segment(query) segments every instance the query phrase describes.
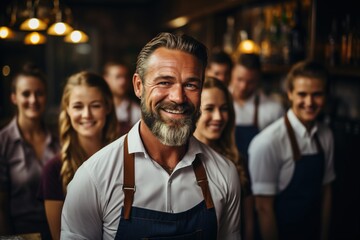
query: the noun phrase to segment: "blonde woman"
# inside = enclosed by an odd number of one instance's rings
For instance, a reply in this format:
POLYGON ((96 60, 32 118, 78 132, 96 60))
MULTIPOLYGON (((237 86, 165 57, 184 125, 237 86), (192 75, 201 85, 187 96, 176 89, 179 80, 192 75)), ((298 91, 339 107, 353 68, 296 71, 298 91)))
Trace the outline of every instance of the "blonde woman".
POLYGON ((201 114, 198 120, 194 135, 197 139, 213 148, 214 150, 223 155, 233 162, 237 168, 239 174, 242 191, 242 206, 241 210, 242 218, 242 239, 253 239, 253 199, 251 195, 248 177, 242 162, 235 141, 234 130, 235 132, 235 116, 232 97, 223 82, 215 78, 207 77, 204 82, 201 97, 201 114))
POLYGON ((66 83, 62 97, 61 106, 61 110, 59 118, 61 152, 59 156, 50 161, 45 167, 42 182, 42 187, 40 191, 40 196, 44 201, 47 218, 53 239, 60 239, 60 234, 61 212, 66 192, 67 186, 82 163, 97 151, 114 140, 118 135, 116 129, 116 119, 111 92, 106 82, 102 77, 92 73, 86 72, 80 72, 70 77, 66 83))

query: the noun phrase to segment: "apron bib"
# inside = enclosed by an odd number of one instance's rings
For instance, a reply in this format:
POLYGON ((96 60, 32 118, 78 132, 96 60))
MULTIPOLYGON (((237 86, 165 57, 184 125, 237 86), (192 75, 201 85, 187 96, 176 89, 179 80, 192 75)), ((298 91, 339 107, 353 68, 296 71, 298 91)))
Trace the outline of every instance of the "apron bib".
POLYGON ((119 224, 115 239, 120 240, 141 239, 158 240, 206 240, 217 239, 217 221, 216 214, 210 191, 209 192, 208 182, 205 170, 200 160, 197 155, 193 163, 193 167, 197 182, 201 189, 204 197, 204 200, 194 207, 186 211, 178 213, 169 213, 146 209, 132 206, 135 189, 134 154, 128 154, 127 135, 124 144, 124 184, 123 189, 125 197, 124 201, 124 205, 121 212, 119 224))
POLYGON ((300 155, 298 144, 294 132, 286 115, 285 118, 285 122, 291 143, 295 164, 294 172, 291 180, 289 184, 275 199, 275 212, 278 226, 279 240, 294 239, 304 239, 308 240, 320 238, 321 211, 322 189, 322 181, 324 173, 324 157, 322 148, 316 134, 314 137, 318 151, 318 154, 304 155, 300 155))
POLYGON ((257 95, 255 96, 254 105, 254 115, 253 124, 251 125, 237 125, 235 128, 235 138, 238 149, 240 151, 241 155, 245 157, 245 161, 247 164, 248 154, 248 147, 252 139, 259 133, 258 122, 258 116, 259 96, 257 95))

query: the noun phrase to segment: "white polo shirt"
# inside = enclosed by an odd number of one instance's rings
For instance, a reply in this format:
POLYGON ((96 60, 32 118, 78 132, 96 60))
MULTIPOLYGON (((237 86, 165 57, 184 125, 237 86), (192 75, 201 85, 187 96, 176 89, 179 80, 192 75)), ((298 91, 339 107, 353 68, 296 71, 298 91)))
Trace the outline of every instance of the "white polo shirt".
MULTIPOLYGON (((252 185, 252 190, 254 195, 273 195, 277 194, 286 188, 290 181, 294 172, 295 164, 292 150, 286 127, 284 121, 283 117, 266 128, 254 138, 250 144, 248 152, 249 154, 249 168, 252 185)), ((326 125, 318 123, 309 134, 305 127, 290 109, 287 113, 290 123, 294 131, 299 146, 300 154, 305 155, 314 154, 318 152, 314 138, 314 134, 317 133, 319 140, 324 151, 325 160, 323 184, 329 183, 335 179, 334 166, 334 144, 332 132, 326 125)))
MULTIPOLYGON (((231 161, 226 159, 207 146, 201 143, 192 136, 190 140, 188 151, 170 176, 160 165, 150 158, 145 149, 139 135, 139 122, 129 131, 128 140, 129 153, 135 153, 135 181, 136 189, 133 206, 171 213, 179 213, 190 209, 204 200, 202 192, 196 181, 195 175, 192 167, 192 163, 198 153, 205 167, 209 182, 209 186, 215 207, 218 223, 218 239, 240 239, 240 187, 239 178, 235 167, 231 161)), ((121 209, 123 205, 124 196, 122 188, 123 184, 123 149, 124 137, 121 137, 95 154, 80 167, 68 187, 68 191, 62 212, 61 239, 114 239, 119 224, 121 209)))
MULTIPOLYGON (((284 115, 284 110, 281 104, 273 99, 260 92, 259 92, 258 121, 258 126, 261 130, 279 118, 284 115)), ((255 112, 255 93, 250 98, 245 101, 244 105, 241 106, 234 101, 235 119, 235 125, 253 125, 254 116, 255 112)))

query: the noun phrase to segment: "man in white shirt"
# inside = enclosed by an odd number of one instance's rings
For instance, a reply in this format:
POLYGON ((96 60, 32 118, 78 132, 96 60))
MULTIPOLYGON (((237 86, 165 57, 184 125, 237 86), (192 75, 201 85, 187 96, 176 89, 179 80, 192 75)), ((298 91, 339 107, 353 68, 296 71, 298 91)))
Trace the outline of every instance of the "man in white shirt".
POLYGON ((304 61, 293 66, 286 79, 288 97, 291 103, 291 108, 287 113, 285 117, 278 120, 265 129, 252 140, 249 149, 249 166, 253 192, 258 216, 259 230, 263 240, 272 239, 327 239, 328 230, 330 219, 331 197, 331 183, 335 178, 333 162, 334 146, 332 133, 328 127, 318 122, 317 119, 325 104, 325 95, 328 78, 325 68, 317 63, 309 61, 304 61))
POLYGON ((132 99, 132 85, 128 66, 124 63, 119 61, 111 61, 105 64, 104 69, 103 77, 107 82, 111 90, 113 95, 114 103, 117 119, 119 123, 120 135, 127 133, 134 124, 139 120, 141 116, 141 112, 140 107, 138 103, 132 99))
POLYGON ((253 137, 270 124, 282 116, 284 112, 282 105, 278 102, 263 93, 260 88, 262 75, 261 72, 261 65, 259 55, 255 54, 241 54, 232 71, 231 89, 233 97, 235 113, 236 117, 235 121, 236 127, 235 136, 238 148, 241 154, 247 159, 247 154, 248 146, 253 137))
POLYGON ((96 153, 79 168, 69 186, 62 214, 61 239, 199 239, 240 239, 240 186, 239 179, 235 166, 228 160, 197 140, 192 136, 199 113, 201 91, 207 59, 206 46, 186 35, 179 36, 168 33, 161 33, 147 44, 139 54, 136 72, 133 77, 134 92, 141 100, 142 119, 127 134, 96 153))

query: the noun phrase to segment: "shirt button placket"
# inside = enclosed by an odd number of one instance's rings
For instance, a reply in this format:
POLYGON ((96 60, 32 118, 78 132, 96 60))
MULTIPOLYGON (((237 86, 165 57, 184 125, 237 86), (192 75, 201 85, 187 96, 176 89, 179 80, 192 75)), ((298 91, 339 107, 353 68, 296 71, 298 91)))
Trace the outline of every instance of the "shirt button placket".
POLYGON ((168 201, 167 205, 168 207, 167 211, 170 213, 173 213, 171 201, 171 190, 172 180, 171 177, 168 181, 167 188, 167 197, 168 201))

